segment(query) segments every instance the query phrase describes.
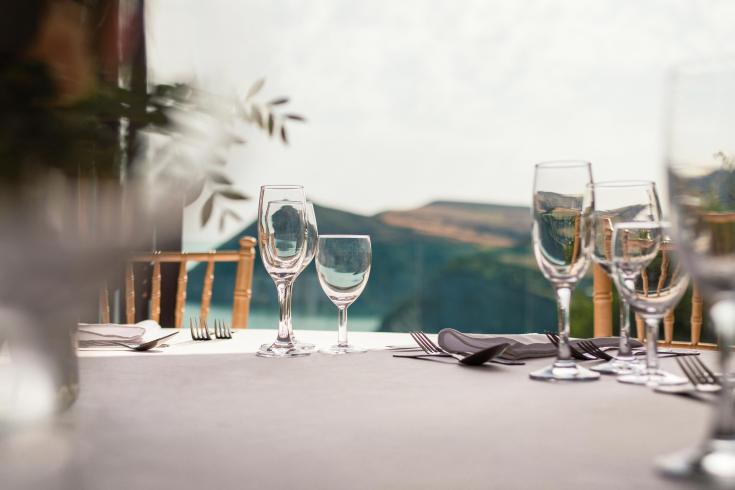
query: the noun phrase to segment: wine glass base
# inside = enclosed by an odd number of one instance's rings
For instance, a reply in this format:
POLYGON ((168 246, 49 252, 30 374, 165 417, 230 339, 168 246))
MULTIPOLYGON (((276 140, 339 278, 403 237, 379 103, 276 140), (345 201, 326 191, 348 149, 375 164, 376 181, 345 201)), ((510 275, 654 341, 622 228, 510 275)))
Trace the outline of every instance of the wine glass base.
POLYGON ((703 445, 659 458, 656 462, 656 466, 663 475, 673 478, 711 483, 716 487, 730 488, 735 487, 735 440, 729 439, 714 439, 706 441, 703 445))
POLYGON ((598 364, 590 367, 591 370, 603 374, 614 374, 618 375, 635 373, 642 364, 637 359, 629 360, 614 358, 613 359, 604 363, 598 364))
POLYGON ((294 357, 310 355, 311 351, 301 349, 291 344, 286 344, 281 346, 276 343, 271 344, 265 344, 261 345, 260 349, 256 352, 256 356, 261 357, 275 358, 294 357))
POLYGON ((356 353, 363 353, 367 352, 367 349, 360 347, 352 345, 342 346, 334 345, 327 348, 321 349, 319 352, 326 354, 335 355, 349 354, 356 353))
MULTIPOLYGON (((294 340, 292 342, 293 348, 308 352, 312 352, 316 350, 316 345, 309 343, 304 343, 294 340)), ((261 344, 259 351, 264 351, 268 349, 273 344, 261 344)))
POLYGON ((530 378, 535 380, 548 381, 593 381, 600 378, 600 374, 578 365, 572 361, 562 361, 554 364, 543 369, 530 373, 530 378))
POLYGON ((295 347, 302 350, 308 351, 312 351, 316 350, 316 345, 311 343, 299 341, 295 336, 292 336, 291 340, 295 347))
POLYGON ((667 386, 687 384, 687 380, 683 378, 661 370, 658 370, 653 373, 641 372, 620 375, 617 379, 619 382, 629 384, 644 385, 652 387, 659 386, 667 386))

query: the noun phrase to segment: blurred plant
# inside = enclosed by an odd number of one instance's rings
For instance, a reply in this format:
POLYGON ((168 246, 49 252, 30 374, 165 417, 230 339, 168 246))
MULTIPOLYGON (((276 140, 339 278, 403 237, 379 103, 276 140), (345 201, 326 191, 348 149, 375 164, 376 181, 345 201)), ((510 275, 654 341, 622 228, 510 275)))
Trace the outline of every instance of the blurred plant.
MULTIPOLYGON (((200 223, 203 227, 211 220, 217 199, 236 201, 249 199, 236 188, 224 169, 233 146, 246 144, 247 140, 242 135, 245 131, 245 126, 254 126, 264 131, 271 137, 275 136, 288 145, 287 121, 305 122, 305 118, 298 114, 280 111, 290 100, 286 97, 279 97, 264 103, 255 98, 265 84, 265 79, 259 79, 251 86, 243 97, 233 98, 218 96, 183 84, 155 86, 149 100, 149 110, 145 116, 156 118, 142 129, 148 145, 147 151, 141 153, 135 168, 143 177, 155 182, 167 182, 164 191, 172 185, 183 190, 184 205, 191 205, 204 194, 208 196, 203 203, 200 214, 200 223)), ((228 218, 240 220, 239 215, 230 209, 226 209, 221 213, 219 227, 223 229, 228 218)))

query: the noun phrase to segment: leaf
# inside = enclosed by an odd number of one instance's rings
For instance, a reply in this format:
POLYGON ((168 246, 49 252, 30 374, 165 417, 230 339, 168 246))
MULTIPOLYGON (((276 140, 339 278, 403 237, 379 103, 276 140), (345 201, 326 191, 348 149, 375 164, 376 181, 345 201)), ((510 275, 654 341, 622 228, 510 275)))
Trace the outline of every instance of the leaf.
POLYGON ((201 226, 204 227, 209 220, 212 214, 215 194, 212 194, 207 200, 204 204, 201 210, 201 226))
POLYGON ((246 200, 249 198, 248 197, 238 191, 230 189, 228 190, 221 190, 217 191, 217 193, 228 199, 237 200, 246 200))
POLYGON ((288 119, 304 122, 307 120, 302 116, 297 114, 289 113, 290 114, 285 114, 285 117, 288 119))
POLYGON ((287 135, 286 128, 285 126, 281 126, 280 132, 281 138, 284 144, 288 144, 288 140, 287 135))
POLYGON ((225 175, 216 171, 210 170, 207 172, 211 181, 217 184, 228 185, 232 185, 232 181, 225 175))
POLYGON ((260 111, 257 107, 257 106, 253 105, 251 109, 252 115, 252 117, 258 125, 262 128, 264 128, 264 124, 262 115, 260 111))
POLYGON ((271 106, 276 105, 280 105, 285 104, 289 102, 289 98, 287 97, 281 97, 272 100, 267 104, 271 106))
POLYGON ((219 225, 220 232, 224 231, 226 221, 228 217, 234 219, 239 222, 242 222, 242 218, 237 214, 231 210, 225 210, 222 214, 219 225))
POLYGON ((246 96, 246 100, 250 99, 253 96, 259 92, 262 88, 265 82, 265 78, 260 78, 262 79, 259 79, 252 85, 248 91, 246 96))
POLYGON ((269 113, 268 120, 268 131, 270 136, 272 136, 274 131, 274 118, 273 113, 269 113))

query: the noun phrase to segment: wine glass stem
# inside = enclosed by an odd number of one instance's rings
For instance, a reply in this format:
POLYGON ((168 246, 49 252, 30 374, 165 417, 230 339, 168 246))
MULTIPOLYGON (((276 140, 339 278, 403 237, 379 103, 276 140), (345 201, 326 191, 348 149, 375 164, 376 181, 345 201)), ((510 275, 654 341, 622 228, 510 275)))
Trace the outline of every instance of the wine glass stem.
POLYGON ((348 347, 347 330, 347 306, 338 306, 338 347, 348 347))
POLYGON ((617 358, 633 359, 631 344, 630 346, 630 306, 620 294, 620 323, 620 334, 619 349, 617 358))
POLYGON ((295 280, 291 282, 287 282, 285 286, 286 289, 285 294, 285 306, 287 311, 285 316, 285 320, 287 323, 288 334, 291 341, 293 341, 293 337, 292 312, 292 306, 293 284, 295 280))
POLYGON ((290 335, 289 331, 290 319, 290 302, 291 284, 286 281, 281 281, 276 284, 278 294, 279 310, 279 321, 277 342, 282 343, 290 343, 290 335))
POLYGON ((734 399, 731 375, 731 362, 732 358, 731 351, 735 334, 735 300, 721 300, 713 305, 709 311, 718 333, 719 356, 721 375, 720 380, 721 388, 716 407, 715 421, 712 434, 715 439, 735 439, 735 413, 733 409, 734 399))
POLYGON ((563 286, 556 288, 558 315, 559 342, 558 349, 558 361, 571 361, 571 352, 569 346, 570 322, 571 287, 563 286))
POLYGON ((645 318, 646 332, 646 373, 649 375, 653 375, 658 371, 659 365, 657 350, 657 345, 659 322, 659 318, 650 317, 645 318))

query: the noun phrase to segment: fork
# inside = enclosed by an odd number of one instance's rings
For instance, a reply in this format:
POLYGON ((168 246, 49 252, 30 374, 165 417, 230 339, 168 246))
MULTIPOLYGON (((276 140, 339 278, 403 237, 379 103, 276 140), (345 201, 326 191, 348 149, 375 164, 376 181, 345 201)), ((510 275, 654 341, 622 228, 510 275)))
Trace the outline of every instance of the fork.
POLYGON ((682 356, 674 358, 683 372, 697 391, 708 392, 715 392, 721 390, 721 384, 719 380, 715 375, 699 358, 688 356, 682 356))
MULTIPOLYGON (((490 347, 470 354, 465 356, 451 352, 441 348, 432 341, 421 331, 409 332, 412 337, 428 356, 451 357, 459 361, 463 365, 478 366, 488 362, 493 362, 494 358, 501 354, 509 347, 510 343, 505 343, 490 347)), ((394 355, 394 357, 405 357, 398 355, 394 355)))
MULTIPOLYGON (((587 355, 578 349, 569 343, 568 344, 572 357, 578 360, 593 360, 597 357, 589 357, 593 354, 587 355)), ((550 332, 544 333, 552 344, 558 347, 559 343, 559 338, 557 334, 550 332)))
POLYGON ((191 336, 194 341, 203 341, 212 340, 210 335, 207 327, 206 320, 202 319, 194 319, 190 318, 190 328, 191 336))
POLYGON ((607 361, 613 360, 613 357, 603 351, 592 342, 587 340, 581 340, 576 343, 585 353, 607 361))
POLYGON ((219 320, 215 319, 214 324, 214 334, 217 339, 232 339, 232 331, 230 327, 223 320, 219 320))

